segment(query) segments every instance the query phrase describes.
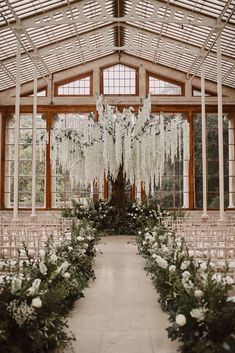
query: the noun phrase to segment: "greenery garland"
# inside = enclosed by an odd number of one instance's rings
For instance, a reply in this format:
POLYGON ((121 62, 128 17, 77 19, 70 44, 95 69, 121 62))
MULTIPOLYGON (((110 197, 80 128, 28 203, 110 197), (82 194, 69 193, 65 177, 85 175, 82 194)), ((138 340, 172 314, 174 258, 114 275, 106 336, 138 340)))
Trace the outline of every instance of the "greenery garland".
POLYGON ((66 240, 58 247, 54 247, 52 239, 48 239, 45 250, 45 254, 38 259, 34 258, 29 255, 26 246, 24 250, 25 253, 24 260, 18 261, 13 269, 6 260, 3 265, 8 274, 0 277, 0 353, 43 353, 51 351, 57 347, 67 347, 74 338, 72 334, 67 331, 68 327, 65 316, 73 306, 74 301, 83 296, 83 289, 88 286, 89 279, 94 279, 95 275, 92 267, 95 254, 95 245, 97 241, 97 236, 94 228, 92 228, 88 222, 80 221, 73 228, 71 239, 66 240))
POLYGON ((172 324, 168 329, 168 336, 173 340, 178 339, 181 344, 179 349, 183 353, 218 353, 235 352, 235 303, 228 295, 228 291, 232 289, 233 279, 227 275, 228 268, 226 268, 220 273, 216 273, 211 262, 197 261, 191 255, 183 239, 177 237, 162 226, 147 228, 138 234, 137 238, 139 250, 146 259, 146 271, 150 273, 154 284, 159 294, 162 308, 168 312, 172 324))

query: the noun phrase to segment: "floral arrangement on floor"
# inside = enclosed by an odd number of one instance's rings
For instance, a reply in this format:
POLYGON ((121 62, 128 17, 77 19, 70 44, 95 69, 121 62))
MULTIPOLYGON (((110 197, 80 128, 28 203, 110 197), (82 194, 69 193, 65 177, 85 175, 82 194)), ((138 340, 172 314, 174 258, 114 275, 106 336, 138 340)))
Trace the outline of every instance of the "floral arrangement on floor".
POLYGON ((0 353, 43 353, 51 351, 57 347, 67 347, 74 338, 68 330, 67 322, 65 317, 68 312, 73 306, 74 301, 83 296, 83 289, 88 286, 89 279, 94 279, 95 277, 92 267, 95 254, 95 245, 97 241, 97 237, 94 230, 88 223, 83 221, 74 225, 70 239, 65 239, 57 248, 53 243, 52 239, 48 239, 44 252, 40 258, 35 258, 29 255, 26 246, 24 249, 24 259, 21 258, 13 268, 5 261, 5 267, 9 266, 7 274, 0 277, 0 353))
POLYGON ((147 226, 154 226, 161 218, 172 215, 170 211, 164 210, 154 200, 149 203, 144 203, 140 205, 128 203, 124 210, 118 208, 110 204, 110 202, 101 200, 89 203, 85 206, 73 200, 73 208, 62 211, 62 216, 67 217, 74 217, 80 219, 85 219, 91 221, 93 225, 99 233, 112 235, 113 234, 121 234, 136 235, 137 232, 147 226))
POLYGON ((137 238, 139 250, 146 259, 146 270, 150 273, 154 284, 160 296, 159 300, 164 310, 168 311, 172 325, 168 329, 168 336, 173 340, 178 339, 181 344, 180 349, 181 353, 216 353, 235 352, 235 304, 228 295, 229 290, 233 288, 233 280, 228 274, 228 268, 226 268, 220 273, 216 273, 211 262, 196 261, 187 247, 183 239, 178 238, 164 227, 159 227, 147 228, 138 234, 137 238))

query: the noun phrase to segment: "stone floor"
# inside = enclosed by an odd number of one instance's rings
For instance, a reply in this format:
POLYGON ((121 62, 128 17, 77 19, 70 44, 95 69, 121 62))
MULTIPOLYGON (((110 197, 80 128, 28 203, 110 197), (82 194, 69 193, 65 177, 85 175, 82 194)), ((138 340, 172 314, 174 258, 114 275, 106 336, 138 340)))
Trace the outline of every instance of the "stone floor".
POLYGON ((79 300, 69 318, 69 322, 70 328, 75 335, 77 340, 73 345, 75 353, 177 353, 177 343, 169 341, 165 329, 169 324, 167 318, 167 314, 163 313, 157 301, 157 295, 150 280, 143 269, 144 265, 144 259, 139 255, 137 255, 137 247, 135 243, 134 238, 125 236, 104 237, 98 247, 102 253, 98 253, 95 264, 96 280, 85 292, 85 297, 79 300))

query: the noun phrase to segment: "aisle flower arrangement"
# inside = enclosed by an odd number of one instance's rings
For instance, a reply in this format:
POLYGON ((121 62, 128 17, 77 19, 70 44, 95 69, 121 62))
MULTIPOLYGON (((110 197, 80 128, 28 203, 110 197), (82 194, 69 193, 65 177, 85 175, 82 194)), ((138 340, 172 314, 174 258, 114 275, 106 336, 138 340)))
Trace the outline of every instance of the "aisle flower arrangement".
MULTIPOLYGON (((57 248, 53 243, 52 239, 48 239, 44 252, 40 258, 31 257, 28 253, 26 246, 24 249, 24 259, 17 262, 14 268, 8 268, 7 274, 0 277, 0 353, 43 353, 51 351, 57 347, 67 347, 74 338, 68 330, 67 322, 65 317, 68 312, 73 306, 74 301, 83 296, 83 289, 88 286, 89 279, 94 279, 95 277, 92 267, 95 254, 95 245, 97 241, 97 237, 93 228, 86 222, 79 222, 74 227, 70 239, 65 239, 57 248)), ((6 260, 5 266, 9 266, 6 260)))
POLYGON ((187 247, 183 239, 177 237, 162 226, 147 228, 138 234, 137 238, 139 250, 146 259, 146 270, 150 273, 154 284, 159 294, 159 300, 163 309, 167 311, 170 317, 171 325, 168 329, 168 336, 173 340, 179 339, 181 353, 222 353, 235 351, 235 303, 228 297, 228 291, 232 289, 233 280, 227 273, 228 269, 226 268, 220 273, 216 273, 211 262, 196 261, 187 247))

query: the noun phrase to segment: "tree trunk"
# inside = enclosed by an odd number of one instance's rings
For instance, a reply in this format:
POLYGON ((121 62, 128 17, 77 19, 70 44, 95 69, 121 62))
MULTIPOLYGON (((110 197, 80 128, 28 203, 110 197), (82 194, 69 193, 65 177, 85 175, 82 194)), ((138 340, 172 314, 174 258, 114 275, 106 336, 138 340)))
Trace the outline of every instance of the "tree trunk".
POLYGON ((121 166, 116 180, 114 181, 112 181, 112 187, 111 204, 115 207, 119 209, 124 211, 125 207, 125 179, 123 175, 123 166, 121 166))

